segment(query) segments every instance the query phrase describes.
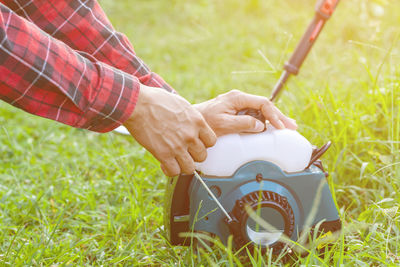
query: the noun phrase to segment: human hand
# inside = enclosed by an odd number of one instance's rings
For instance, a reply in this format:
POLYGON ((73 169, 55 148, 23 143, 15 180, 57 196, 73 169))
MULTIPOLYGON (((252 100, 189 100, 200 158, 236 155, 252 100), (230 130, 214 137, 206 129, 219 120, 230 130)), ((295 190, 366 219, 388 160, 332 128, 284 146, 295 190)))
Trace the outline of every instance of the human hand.
POLYGON ((172 94, 160 89, 145 86, 141 84, 141 88, 136 106, 132 115, 124 124, 133 137, 155 157, 161 164, 161 168, 167 176, 174 176, 181 173, 190 174, 194 172, 195 168, 194 161, 200 162, 205 160, 207 155, 206 148, 214 145, 216 141, 216 136, 204 119, 198 110, 192 107, 190 103, 178 95, 172 94))
POLYGON ((250 115, 235 115, 241 110, 249 108, 260 110, 264 116, 275 128, 280 129, 287 128, 295 130, 297 127, 296 121, 284 115, 271 101, 264 97, 249 94, 236 90, 229 91, 231 92, 220 95, 215 98, 205 102, 193 105, 203 116, 212 129, 213 129, 217 136, 219 136, 231 133, 256 132, 260 132, 264 130, 264 124, 250 115))

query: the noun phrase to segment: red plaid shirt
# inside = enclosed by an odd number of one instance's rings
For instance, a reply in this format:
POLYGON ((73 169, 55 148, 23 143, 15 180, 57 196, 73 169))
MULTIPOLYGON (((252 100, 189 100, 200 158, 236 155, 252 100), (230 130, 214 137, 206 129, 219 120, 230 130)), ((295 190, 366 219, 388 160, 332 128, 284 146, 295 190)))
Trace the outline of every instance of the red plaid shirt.
POLYGON ((97 2, 92 0, 0 0, 0 98, 5 101, 28 112, 73 126, 100 132, 107 132, 122 124, 132 113, 138 96, 140 83, 150 86, 163 88, 169 91, 174 91, 161 77, 151 71, 135 53, 132 46, 126 36, 116 32, 97 2))

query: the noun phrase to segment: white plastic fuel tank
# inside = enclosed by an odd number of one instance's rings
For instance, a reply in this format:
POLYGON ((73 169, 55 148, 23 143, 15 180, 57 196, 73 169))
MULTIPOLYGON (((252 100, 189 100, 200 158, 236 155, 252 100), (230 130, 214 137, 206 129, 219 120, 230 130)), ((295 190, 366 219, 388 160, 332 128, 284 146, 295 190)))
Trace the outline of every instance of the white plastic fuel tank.
POLYGON ((196 163, 196 169, 207 175, 214 176, 232 176, 238 168, 246 163, 257 160, 269 161, 280 167, 284 171, 289 172, 296 172, 304 170, 310 162, 313 148, 309 141, 296 131, 287 129, 277 130, 268 124, 268 129, 262 133, 252 134, 231 134, 222 136, 218 138, 216 144, 212 147, 207 149, 207 159, 201 163, 196 163))

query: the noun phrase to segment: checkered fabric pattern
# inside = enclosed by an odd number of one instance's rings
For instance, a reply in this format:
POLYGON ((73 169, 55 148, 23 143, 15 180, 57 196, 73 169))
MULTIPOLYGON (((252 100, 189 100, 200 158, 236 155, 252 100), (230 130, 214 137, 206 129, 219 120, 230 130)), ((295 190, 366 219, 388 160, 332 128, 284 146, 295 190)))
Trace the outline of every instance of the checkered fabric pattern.
POLYGON ((120 33, 116 32, 97 2, 93 0, 16 0, 12 1, 0 0, 0 98, 5 101, 28 112, 73 126, 100 132, 107 132, 122 124, 132 113, 138 96, 140 83, 150 86, 162 88, 171 92, 175 91, 160 77, 151 71, 135 53, 128 39, 120 33))

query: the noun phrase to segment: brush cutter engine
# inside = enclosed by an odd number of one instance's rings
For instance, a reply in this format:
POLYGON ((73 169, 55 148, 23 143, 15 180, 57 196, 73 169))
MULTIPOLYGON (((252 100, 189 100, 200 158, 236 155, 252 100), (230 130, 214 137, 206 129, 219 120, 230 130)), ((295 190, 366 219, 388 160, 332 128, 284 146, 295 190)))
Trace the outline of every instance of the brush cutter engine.
POLYGON ((304 229, 308 231, 318 226, 318 232, 333 232, 341 229, 341 224, 335 204, 326 179, 327 175, 319 158, 329 148, 329 143, 319 149, 314 149, 308 166, 304 170, 292 173, 285 172, 275 164, 267 161, 257 160, 249 162, 239 167, 233 175, 228 177, 222 177, 200 174, 203 180, 228 212, 231 218, 226 217, 205 189, 193 175, 181 175, 170 180, 167 186, 165 213, 165 225, 171 245, 190 245, 192 239, 189 234, 195 232, 207 233, 220 239, 223 243, 227 244, 229 236, 232 235, 234 244, 237 249, 247 245, 251 248, 255 246, 264 249, 268 247, 273 248, 275 253, 279 253, 284 247, 283 236, 296 242, 304 229))

